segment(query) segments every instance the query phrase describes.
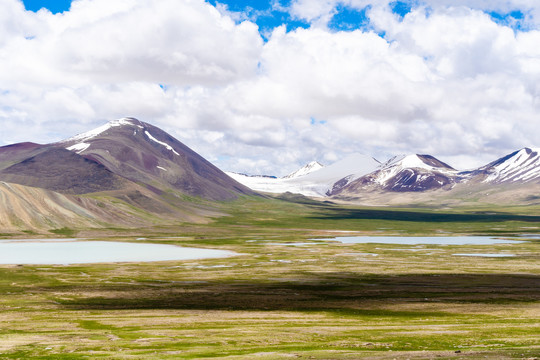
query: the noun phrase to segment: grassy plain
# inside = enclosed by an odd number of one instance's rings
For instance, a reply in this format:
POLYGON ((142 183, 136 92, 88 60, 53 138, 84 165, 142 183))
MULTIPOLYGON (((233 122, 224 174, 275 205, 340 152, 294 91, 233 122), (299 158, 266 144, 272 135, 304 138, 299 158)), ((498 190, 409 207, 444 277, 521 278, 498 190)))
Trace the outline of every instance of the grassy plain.
POLYGON ((540 207, 475 207, 455 209, 417 208, 367 208, 310 202, 304 199, 287 199, 304 203, 256 198, 246 198, 221 205, 228 214, 204 225, 182 224, 135 229, 108 229, 104 230, 62 229, 51 236, 65 235, 112 241, 139 241, 232 250, 240 254, 233 258, 168 262, 76 265, 8 265, 0 267, 0 359, 193 359, 216 358, 239 359, 395 359, 528 359, 540 357, 540 240, 532 239, 519 244, 451 246, 429 245, 345 244, 310 239, 344 235, 343 231, 364 235, 492 235, 510 237, 522 234, 540 234, 540 207), (517 255, 503 258, 463 257, 454 253, 499 253, 517 255), (290 242, 307 242, 311 245, 295 246, 290 242))

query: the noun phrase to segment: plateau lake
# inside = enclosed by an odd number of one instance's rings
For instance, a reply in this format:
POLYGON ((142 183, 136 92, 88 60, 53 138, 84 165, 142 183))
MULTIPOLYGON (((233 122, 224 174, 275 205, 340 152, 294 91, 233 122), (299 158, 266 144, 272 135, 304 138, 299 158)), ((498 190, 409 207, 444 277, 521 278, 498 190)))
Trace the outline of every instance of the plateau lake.
POLYGON ((230 257, 238 254, 231 251, 184 247, 172 245, 122 242, 96 241, 74 241, 74 239, 46 239, 42 240, 0 240, 0 264, 41 264, 60 265, 94 263, 127 262, 142 262, 187 260, 230 257))
POLYGON ((510 240, 484 236, 433 236, 419 237, 397 236, 353 236, 351 237, 340 237, 321 239, 321 238, 309 240, 328 241, 336 241, 347 244, 377 243, 382 244, 418 245, 484 245, 507 244, 515 244, 520 243, 523 241, 510 240))

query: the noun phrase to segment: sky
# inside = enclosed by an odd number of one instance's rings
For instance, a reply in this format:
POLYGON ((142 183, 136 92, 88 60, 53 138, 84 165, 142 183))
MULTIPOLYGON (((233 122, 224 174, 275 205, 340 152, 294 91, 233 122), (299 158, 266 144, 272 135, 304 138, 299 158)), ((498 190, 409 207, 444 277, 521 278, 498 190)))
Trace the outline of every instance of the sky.
POLYGON ((430 154, 460 170, 480 166, 521 148, 540 146, 540 7, 537 0, 284 0, 262 1, 232 0, 51 0, 1 0, 0 5, 0 146, 25 141, 44 143, 58 141, 124 116, 134 117, 164 129, 222 169, 252 174, 284 175, 315 159, 327 165, 354 152, 369 155, 382 162, 397 154, 430 154))

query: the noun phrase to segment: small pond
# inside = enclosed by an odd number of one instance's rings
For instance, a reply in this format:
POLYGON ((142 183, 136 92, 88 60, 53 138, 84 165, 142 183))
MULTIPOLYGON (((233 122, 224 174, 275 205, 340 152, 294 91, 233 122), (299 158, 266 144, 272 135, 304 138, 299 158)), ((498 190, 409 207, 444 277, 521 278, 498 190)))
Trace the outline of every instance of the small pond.
POLYGON ((305 242, 297 242, 295 243, 267 243, 264 245, 281 246, 304 246, 317 245, 326 244, 324 243, 305 242))
POLYGON ((143 262, 221 258, 237 255, 230 251, 183 247, 172 245, 100 241, 73 241, 74 239, 50 239, 46 240, 0 240, 0 264, 73 264, 119 262, 143 262))
POLYGON ((512 254, 492 253, 456 253, 458 254, 453 254, 453 256, 457 256, 476 257, 491 257, 495 258, 508 257, 514 257, 517 255, 513 254, 512 254))
POLYGON ((386 244, 417 245, 483 245, 510 244, 521 243, 521 241, 509 240, 483 236, 463 236, 419 237, 393 236, 355 236, 353 237, 339 237, 323 239, 311 239, 309 240, 330 241, 337 241, 342 243, 351 244, 373 243, 386 244))
POLYGON ((540 239, 540 234, 522 234, 518 236, 520 237, 532 239, 540 239))

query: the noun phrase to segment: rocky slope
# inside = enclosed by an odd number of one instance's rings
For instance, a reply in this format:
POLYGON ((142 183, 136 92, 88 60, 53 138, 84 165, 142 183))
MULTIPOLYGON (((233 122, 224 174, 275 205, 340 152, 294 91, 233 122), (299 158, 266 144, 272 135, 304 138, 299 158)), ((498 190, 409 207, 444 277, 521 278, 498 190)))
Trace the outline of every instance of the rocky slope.
POLYGON ((522 148, 476 169, 465 171, 458 171, 446 164, 428 155, 412 155, 393 158, 383 165, 376 171, 354 181, 330 195, 337 199, 359 202, 371 205, 425 204, 431 206, 438 205, 475 204, 479 203, 510 204, 520 204, 524 205, 539 204, 540 198, 536 194, 540 185, 540 150, 532 148, 522 148))
POLYGON ((13 165, 21 161, 39 153, 46 146, 34 143, 28 142, 24 142, 0 147, 0 170, 4 169, 13 165))
POLYGON ((126 118, 112 121, 101 127, 58 143, 55 146, 64 148, 104 166, 108 170, 118 176, 160 191, 166 191, 171 188, 179 191, 189 196, 203 198, 209 200, 231 200, 242 194, 254 194, 251 190, 235 181, 209 162, 179 141, 159 128, 132 118, 126 118))
POLYGON ((469 178, 486 183, 493 184, 516 183, 540 183, 540 149, 530 148, 526 147, 509 154, 475 170, 465 173, 469 178))
POLYGON ((29 157, 0 171, 0 177, 3 181, 57 191, 68 194, 82 194, 100 191, 117 190, 126 186, 126 181, 97 162, 62 148, 44 147, 35 155, 29 157))
POLYGON ((372 190, 399 192, 407 192, 411 191, 415 192, 431 190, 442 188, 449 188, 454 184, 460 181, 461 178, 458 171, 430 155, 418 155, 403 155, 397 156, 389 160, 373 172, 359 178, 342 187, 334 189, 329 195, 333 196, 340 195, 352 194, 364 191, 374 191, 372 190))
POLYGON ((204 221, 209 216, 221 215, 214 205, 214 201, 232 200, 242 195, 252 195, 253 191, 238 183, 183 144, 158 128, 131 118, 112 121, 91 131, 57 143, 41 145, 32 143, 23 143, 0 147, 0 227, 4 229, 53 229, 61 227, 141 226, 175 223, 179 221, 194 222, 204 221))
POLYGON ((0 181, 0 232, 15 232, 23 230, 39 231, 64 228, 76 228, 133 227, 137 227, 167 224, 180 221, 189 222, 205 222, 208 215, 220 215, 215 211, 210 211, 202 207, 198 207, 185 203, 176 205, 165 201, 155 194, 142 188, 130 191, 110 192, 104 195, 83 196, 64 194, 45 189, 4 182, 0 181))

